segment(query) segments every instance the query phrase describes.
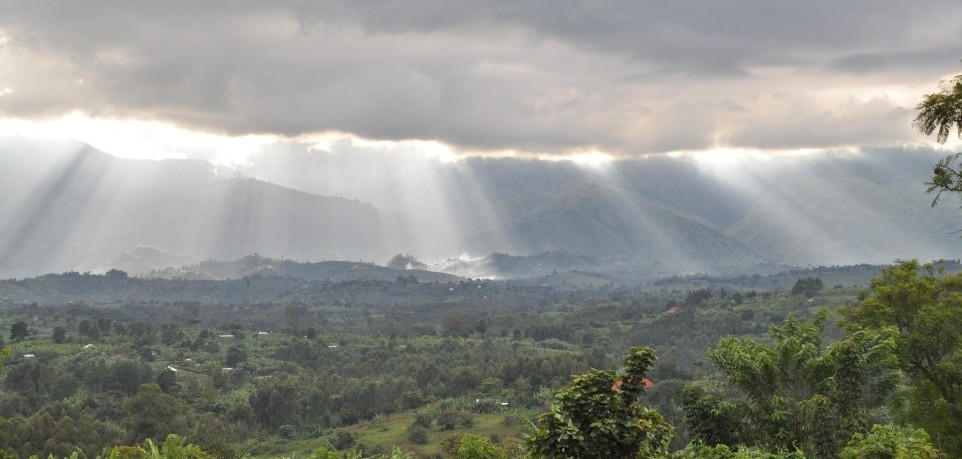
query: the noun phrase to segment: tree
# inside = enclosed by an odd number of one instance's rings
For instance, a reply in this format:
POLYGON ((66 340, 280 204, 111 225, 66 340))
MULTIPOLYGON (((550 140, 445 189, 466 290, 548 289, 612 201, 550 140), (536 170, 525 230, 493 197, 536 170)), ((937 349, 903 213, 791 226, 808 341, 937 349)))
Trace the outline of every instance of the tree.
POLYGON ((741 433, 738 427, 741 421, 741 415, 736 404, 730 402, 717 395, 709 393, 703 388, 696 384, 690 384, 684 388, 682 402, 690 437, 697 443, 701 443, 705 445, 735 445, 743 443, 740 437, 741 433))
MULTIPOLYGON (((947 141, 952 129, 955 128, 958 136, 962 140, 962 75, 958 75, 950 79, 941 81, 939 92, 925 95, 922 101, 916 107, 918 113, 912 125, 925 135, 936 133, 936 141, 943 144, 947 141)), ((933 201, 933 205, 937 204, 941 195, 945 192, 962 193, 962 168, 958 165, 959 153, 940 160, 933 168, 933 179, 929 184, 928 192, 936 191, 936 196, 933 201)))
POLYGON ((644 378, 656 359, 654 353, 650 348, 639 346, 631 349, 624 361, 624 368, 621 372, 596 370, 577 376, 555 395, 550 411, 538 416, 538 424, 533 435, 527 438, 527 444, 534 457, 555 458, 651 457, 665 454, 667 444, 672 436, 672 429, 657 412, 639 402, 645 388, 644 378))
POLYGON ((195 302, 190 302, 184 304, 182 308, 181 318, 186 324, 191 325, 195 325, 201 322, 200 317, 200 311, 199 304, 195 302))
POLYGON ((847 328, 851 331, 879 329, 883 327, 895 327, 898 331, 895 350, 895 365, 907 374, 914 382, 913 386, 898 393, 892 411, 900 418, 921 427, 939 439, 939 443, 953 456, 962 455, 962 412, 962 274, 946 275, 932 264, 921 265, 914 259, 882 270, 882 275, 872 280, 870 292, 859 306, 843 310, 847 328))
POLYGON ((233 346, 228 349, 226 354, 225 363, 227 367, 236 367, 238 364, 247 360, 248 356, 245 349, 239 346, 233 346))
POLYGON ((293 378, 283 378, 285 379, 269 380, 258 386, 250 399, 250 405, 258 422, 267 429, 276 429, 283 424, 295 424, 297 411, 299 401, 298 382, 293 378))
POLYGON ((86 320, 82 320, 78 325, 78 333, 92 339, 100 339, 100 329, 93 322, 86 320))
POLYGON ((66 337, 66 330, 62 327, 58 326, 53 329, 52 338, 55 343, 59 344, 64 342, 66 337))
POLYGON ((941 456, 929 441, 929 437, 924 430, 911 430, 889 425, 875 425, 869 435, 856 434, 844 449, 839 454, 839 459, 935 459, 941 456))
POLYGON ((139 389, 143 383, 148 382, 153 378, 152 372, 147 364, 139 362, 135 360, 119 360, 110 365, 106 382, 110 388, 114 388, 120 390, 129 396, 135 394, 139 389))
POLYGON ((169 394, 177 392, 180 388, 180 387, 177 381, 177 373, 168 367, 158 373, 155 379, 156 384, 160 387, 163 392, 169 394))
POLYGON ((810 298, 816 295, 820 291, 824 289, 824 285, 821 279, 817 277, 807 277, 798 279, 793 286, 790 293, 793 295, 803 295, 810 298))
POLYGON ((460 437, 456 455, 457 459, 507 459, 508 457, 504 451, 487 438, 478 435, 466 434, 460 437))
POLYGON ((426 429, 430 429, 433 419, 428 415, 423 413, 415 415, 414 423, 423 427, 426 429))
POLYGON ((97 326, 100 331, 101 335, 109 335, 110 331, 112 327, 112 323, 109 319, 103 318, 97 319, 97 326))
POLYGON ((146 440, 143 446, 115 446, 105 451, 104 457, 108 458, 136 458, 169 459, 206 459, 210 456, 195 445, 187 444, 180 436, 170 433, 159 447, 150 439, 146 440))
POLYGON ((711 288, 700 288, 702 289, 690 290, 686 293, 685 303, 693 305, 704 305, 713 295, 711 288))
POLYGON ((126 415, 123 424, 132 439, 148 438, 158 440, 171 433, 183 433, 186 429, 183 413, 184 408, 181 402, 172 396, 163 393, 160 387, 156 384, 151 383, 141 385, 136 396, 124 400, 122 405, 126 415))
POLYGON ((82 320, 78 325, 78 333, 85 336, 89 336, 91 332, 92 328, 91 322, 87 320, 82 320))
POLYGON ((476 324, 475 327, 475 332, 476 332, 482 336, 486 334, 487 330, 487 322, 483 319, 479 319, 476 324))
POLYGON ((354 446, 355 442, 355 438, 350 432, 341 430, 336 433, 333 445, 335 449, 340 450, 345 450, 354 446))
POLYGON ((829 314, 823 310, 812 321, 804 323, 790 316, 781 324, 772 325, 769 332, 771 344, 730 336, 722 339, 717 348, 708 351, 707 357, 724 375, 739 397, 724 404, 704 400, 689 392, 685 405, 690 429, 695 439, 707 444, 728 439, 735 440, 765 449, 790 451, 799 448, 810 458, 834 458, 851 435, 867 430, 872 409, 896 386, 897 375, 887 370, 895 344, 895 330, 891 328, 859 331, 826 347, 821 345, 821 337, 829 314), (711 417, 697 418, 697 412, 712 413, 711 417), (720 422, 734 425, 712 426, 701 425, 720 422))
POLYGON ((918 113, 912 125, 922 133, 928 136, 937 131, 936 138, 939 143, 945 143, 954 127, 962 140, 962 75, 958 75, 950 79, 941 81, 939 92, 925 95, 922 101, 916 107, 918 113))
POLYGON ((109 280, 125 280, 128 278, 128 274, 123 271, 115 269, 111 269, 104 274, 105 278, 109 280))
POLYGON ((444 410, 438 413, 436 422, 439 428, 443 430, 452 430, 456 427, 458 415, 453 411, 448 410, 444 410))
POLYGON ((416 423, 412 423, 407 430, 407 439, 411 442, 417 444, 427 444, 428 440, 428 433, 427 429, 420 425, 416 423))
POLYGON ((289 440, 295 438, 296 434, 296 428, 292 425, 286 424, 280 426, 277 431, 278 435, 281 437, 289 440))
POLYGON ((142 346, 153 344, 156 339, 156 332, 153 326, 144 322, 137 322, 130 324, 127 328, 129 334, 135 337, 135 345, 142 346))
POLYGON ((23 321, 18 321, 11 325, 10 330, 10 337, 11 341, 15 342, 19 342, 26 338, 29 333, 28 328, 28 324, 23 321))
POLYGON ((467 334, 467 326, 464 319, 461 315, 445 315, 441 321, 442 327, 447 336, 461 336, 467 334))
POLYGON ((44 392, 53 381, 51 375, 54 371, 50 365, 35 358, 36 359, 25 359, 16 365, 11 365, 7 372, 6 381, 6 385, 10 388, 22 394, 35 396, 44 392))

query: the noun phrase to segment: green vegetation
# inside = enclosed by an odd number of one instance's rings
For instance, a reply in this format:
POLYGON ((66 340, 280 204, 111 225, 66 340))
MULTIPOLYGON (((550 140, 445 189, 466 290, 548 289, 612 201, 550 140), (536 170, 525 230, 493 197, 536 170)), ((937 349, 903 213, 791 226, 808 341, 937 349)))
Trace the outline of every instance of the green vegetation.
POLYGON ((824 289, 823 281, 819 278, 808 277, 797 280, 791 291, 791 295, 803 295, 807 297, 812 297, 820 291, 824 289))
POLYGON ((704 443, 746 444, 776 450, 799 448, 812 458, 834 458, 853 434, 864 431, 871 418, 872 408, 893 389, 895 382, 887 368, 894 345, 894 329, 885 329, 878 333, 859 331, 826 347, 822 345, 822 335, 829 314, 820 312, 812 321, 805 324, 791 316, 781 324, 773 324, 769 333, 772 344, 764 344, 753 339, 723 338, 717 348, 708 351, 709 358, 731 384, 730 389, 739 395, 726 403, 715 397, 707 400, 689 388, 686 402, 689 424, 694 438, 704 443), (720 435, 717 430, 720 421, 727 427, 720 435))
POLYGON ((840 459, 934 459, 940 457, 939 451, 930 443, 929 437, 923 429, 913 430, 890 425, 874 425, 870 434, 864 435, 860 433, 854 435, 851 441, 839 454, 840 459))
POLYGON ((923 428, 939 439, 939 443, 954 456, 962 455, 962 439, 958 434, 962 429, 962 332, 962 275, 945 275, 933 265, 920 266, 916 261, 907 261, 883 270, 883 275, 873 281, 871 291, 858 307, 845 310, 848 328, 857 332, 891 327, 896 329, 895 366, 910 378, 912 384, 900 390, 892 402, 892 412, 897 418, 923 428))
POLYGON ((213 456, 420 457, 608 457, 641 454, 647 457, 827 457, 904 447, 920 458, 930 449, 955 456, 956 391, 962 276, 907 262, 896 266, 825 269, 772 276, 723 278, 687 277, 641 286, 558 287, 476 280, 452 282, 370 281, 333 282, 257 275, 235 280, 195 281, 71 273, 0 282, 0 302, 10 345, 0 384, 0 448, 7 457, 101 455, 111 446, 161 442, 171 433, 213 456), (789 294, 798 283, 824 285, 809 296, 789 294), (844 308, 844 327, 838 327, 830 314, 844 308), (853 289, 881 271, 866 292, 853 289), (625 349, 631 349, 620 370, 615 362, 625 349), (921 371, 917 357, 934 365, 921 371))
POLYGON ((586 374, 577 376, 556 394, 550 410, 538 417, 538 429, 527 439, 534 457, 567 457, 590 458, 631 457, 643 454, 647 457, 664 453, 672 435, 672 427, 664 421, 661 415, 643 405, 640 400, 645 388, 646 375, 656 360, 651 348, 636 347, 631 349, 624 361, 624 368, 622 372, 594 370, 586 374))
MULTIPOLYGON (((937 142, 946 143, 954 127, 958 136, 962 139, 962 75, 958 75, 950 79, 940 82, 940 92, 927 94, 917 106, 918 113, 913 124, 922 134, 929 135, 936 133, 937 142)), ((957 164, 960 154, 947 156, 933 167, 933 173, 928 192, 936 192, 936 196, 933 201, 933 206, 938 203, 942 193, 962 193, 962 172, 957 164)))

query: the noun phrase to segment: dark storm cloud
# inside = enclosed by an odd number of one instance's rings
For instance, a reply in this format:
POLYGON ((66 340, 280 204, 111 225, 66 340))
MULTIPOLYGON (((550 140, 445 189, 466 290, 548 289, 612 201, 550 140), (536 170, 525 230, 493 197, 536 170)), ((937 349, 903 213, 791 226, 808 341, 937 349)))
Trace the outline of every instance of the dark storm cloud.
POLYGON ((189 128, 231 133, 271 133, 290 135, 335 130, 375 139, 436 139, 464 149, 554 152, 595 149, 625 154, 706 148, 723 141, 754 148, 788 148, 833 145, 904 143, 913 140, 908 124, 911 106, 870 88, 900 88, 904 91, 924 91, 939 78, 957 70, 962 38, 962 11, 951 1, 727 1, 470 2, 430 1, 338 2, 308 1, 135 2, 123 1, 55 2, 0 2, 0 87, 13 91, 0 97, 0 113, 8 117, 46 117, 78 109, 96 116, 145 118, 173 122, 189 128), (868 93, 845 95, 846 88, 867 88, 868 93))

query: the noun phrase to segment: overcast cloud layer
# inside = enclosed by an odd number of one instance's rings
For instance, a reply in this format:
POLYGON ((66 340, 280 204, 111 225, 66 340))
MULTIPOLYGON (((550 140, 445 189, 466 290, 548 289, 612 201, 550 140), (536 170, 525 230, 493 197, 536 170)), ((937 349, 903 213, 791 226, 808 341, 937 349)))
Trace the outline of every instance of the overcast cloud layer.
POLYGON ((918 143, 923 138, 910 127, 914 104, 942 78, 962 71, 962 11, 957 0, 665 1, 432 1, 338 2, 316 1, 10 1, 0 1, 0 118, 43 119, 79 110, 95 117, 152 120, 174 123, 184 128, 236 135, 258 133, 292 136, 333 130, 377 140, 427 139, 474 151, 508 150, 557 153, 597 150, 622 155, 727 147, 783 149, 918 143))

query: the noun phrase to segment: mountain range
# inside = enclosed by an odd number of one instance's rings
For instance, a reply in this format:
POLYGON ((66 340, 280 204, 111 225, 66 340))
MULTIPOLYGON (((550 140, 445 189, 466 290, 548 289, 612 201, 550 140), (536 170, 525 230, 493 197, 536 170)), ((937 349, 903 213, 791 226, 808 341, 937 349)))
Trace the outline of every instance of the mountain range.
MULTIPOLYGON (((187 261, 211 258, 231 259, 257 252, 277 257, 286 256, 304 259, 381 259, 392 254, 392 237, 404 237, 402 220, 367 204, 343 198, 319 196, 253 179, 219 175, 212 165, 197 161, 136 161, 120 159, 82 146, 73 152, 54 154, 39 151, 29 155, 6 148, 0 152, 0 276, 5 277, 64 271, 99 271, 136 260, 187 261)), ((139 270, 169 266, 146 263, 139 270)))
POLYGON ((257 154, 241 165, 219 166, 196 160, 123 160, 81 144, 50 145, 8 140, 0 144, 0 277, 21 277, 51 272, 124 270, 135 274, 211 260, 232 260, 256 253, 272 259, 309 262, 344 261, 384 264, 395 254, 407 253, 431 270, 486 277, 516 278, 572 269, 602 272, 627 279, 700 272, 733 273, 767 265, 826 265, 891 262, 899 258, 958 259, 962 242, 953 231, 962 228, 962 212, 949 200, 934 209, 924 189, 932 164, 945 154, 931 150, 867 149, 854 153, 747 156, 724 161, 664 155, 594 164, 510 158, 471 158, 450 162, 387 157, 341 158, 331 152, 257 154))

